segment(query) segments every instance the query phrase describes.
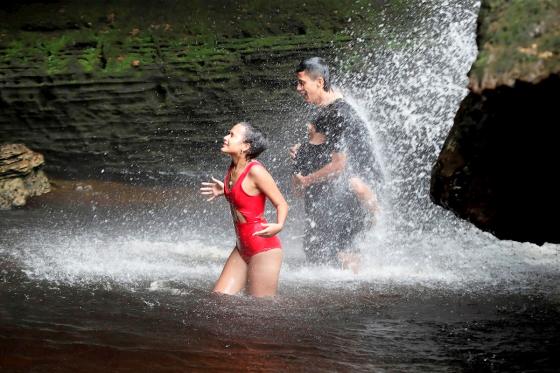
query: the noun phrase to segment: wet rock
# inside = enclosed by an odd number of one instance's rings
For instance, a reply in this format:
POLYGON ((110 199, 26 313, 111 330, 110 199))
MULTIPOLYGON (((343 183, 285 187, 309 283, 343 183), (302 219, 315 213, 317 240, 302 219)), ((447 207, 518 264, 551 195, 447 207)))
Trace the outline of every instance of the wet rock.
POLYGON ((0 146, 0 177, 4 178, 11 177, 15 177, 28 175, 33 169, 43 164, 44 162, 44 157, 40 154, 32 151, 23 145, 21 144, 8 144, 0 146))
POLYGON ((450 132, 432 172, 431 197, 433 201, 499 238, 538 243, 560 242, 560 231, 555 217, 560 208, 560 188, 556 173, 560 159, 557 147, 560 131, 558 124, 558 94, 560 87, 560 6, 544 1, 527 2, 485 1, 479 19, 478 37, 480 53, 470 73, 471 91, 463 101, 450 132))
POLYGON ((21 144, 5 144, 0 147, 0 209, 8 209, 14 206, 21 206, 25 205, 27 198, 40 195, 50 191, 50 184, 44 172, 40 168, 44 163, 44 158, 41 154, 34 152, 21 144))
POLYGON ((534 0, 529 2, 498 0, 486 0, 482 2, 478 22, 478 28, 477 41, 479 49, 479 54, 469 74, 469 83, 472 92, 480 93, 486 89, 493 89, 504 85, 512 87, 519 81, 536 83, 559 71, 560 67, 560 1, 534 0))

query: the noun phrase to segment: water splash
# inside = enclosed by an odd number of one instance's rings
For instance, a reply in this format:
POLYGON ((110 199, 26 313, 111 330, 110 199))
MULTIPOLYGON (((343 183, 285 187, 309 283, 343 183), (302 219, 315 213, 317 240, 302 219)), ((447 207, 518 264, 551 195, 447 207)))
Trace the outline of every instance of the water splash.
POLYGON ((380 224, 359 243, 365 255, 366 276, 372 281, 387 281, 457 284, 470 287, 475 283, 497 284, 501 282, 522 281, 531 270, 556 272, 557 257, 550 247, 538 249, 535 245, 500 241, 488 234, 482 232, 432 203, 429 197, 429 187, 431 168, 453 123, 454 116, 467 92, 467 74, 477 55, 476 38, 476 21, 480 5, 478 1, 446 1, 437 5, 425 1, 420 9, 412 3, 404 13, 402 22, 387 14, 381 16, 378 24, 367 30, 349 30, 355 39, 351 49, 358 57, 338 59, 344 73, 338 82, 346 96, 369 126, 373 144, 383 169, 384 181, 377 186, 384 212, 380 224), (415 19, 405 16, 411 14, 419 15, 415 19))
MULTIPOLYGON (((503 286, 518 287, 535 277, 558 274, 560 263, 556 245, 537 246, 533 244, 499 241, 487 234, 462 231, 453 236, 429 235, 425 232, 389 239, 374 231, 362 243, 365 254, 358 274, 328 266, 313 266, 303 265, 296 252, 301 250, 293 246, 286 248, 286 259, 282 273, 282 283, 289 287, 316 286, 323 288, 350 287, 364 282, 377 287, 397 286, 421 284, 428 287, 467 288, 503 286)), ((21 263, 23 272, 31 279, 82 285, 139 287, 154 290, 183 291, 185 285, 205 284, 203 288, 207 289, 218 276, 230 250, 221 244, 214 245, 197 236, 195 232, 187 233, 188 238, 177 241, 155 236, 148 239, 124 236, 117 238, 96 233, 83 233, 71 237, 54 234, 50 231, 41 233, 40 239, 30 238, 21 242, 21 246, 10 255, 15 262, 21 263)))
MULTIPOLYGON (((343 71, 336 82, 369 125, 375 151, 383 167, 384 182, 377 185, 384 211, 380 224, 358 243, 364 254, 361 271, 357 275, 331 267, 314 267, 303 264, 300 238, 292 239, 290 232, 283 232, 286 255, 280 282, 291 288, 309 285, 325 288, 341 286, 350 287, 364 282, 371 286, 411 285, 418 284, 429 287, 464 288, 504 285, 518 287, 531 278, 559 274, 560 262, 557 245, 538 246, 531 244, 502 241, 478 230, 431 203, 428 195, 431 167, 453 122, 453 118, 461 100, 467 93, 467 73, 476 55, 475 32, 479 3, 475 1, 446 1, 436 5, 425 1, 422 10, 410 7, 408 18, 401 23, 389 12, 368 30, 349 30, 355 40, 350 47, 351 55, 341 50, 338 63, 343 71)), ((212 282, 218 276, 234 238, 207 240, 216 232, 179 230, 176 223, 172 235, 152 233, 165 231, 164 227, 150 226, 150 234, 121 234, 81 231, 69 235, 63 228, 33 231, 33 237, 22 238, 13 250, 0 247, 3 256, 10 256, 19 263, 29 278, 78 284, 87 283, 114 283, 145 287, 154 291, 180 289, 182 283, 192 285, 193 281, 212 282)), ((203 211, 191 205, 190 210, 203 211)))
POLYGON ((438 220, 445 221, 438 209, 433 207, 429 198, 429 174, 452 123, 460 102, 467 93, 467 74, 477 54, 476 39, 476 21, 479 5, 478 1, 466 2, 447 1, 436 5, 426 2, 420 10, 413 4, 403 12, 403 16, 420 13, 420 18, 408 21, 408 28, 403 28, 399 19, 386 19, 387 15, 382 15, 379 24, 372 26, 373 30, 351 31, 359 40, 352 48, 362 56, 359 62, 352 60, 353 65, 359 65, 359 73, 355 73, 355 68, 344 61, 340 61, 346 72, 340 80, 341 86, 370 125, 375 147, 381 155, 386 180, 381 192, 394 221, 391 225, 420 227, 438 220))

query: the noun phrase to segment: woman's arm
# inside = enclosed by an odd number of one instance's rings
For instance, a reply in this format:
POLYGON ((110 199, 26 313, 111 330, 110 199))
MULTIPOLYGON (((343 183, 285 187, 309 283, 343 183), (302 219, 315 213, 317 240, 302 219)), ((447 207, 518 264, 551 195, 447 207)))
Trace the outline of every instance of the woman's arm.
POLYGON ((203 185, 200 189, 201 194, 211 196, 206 201, 210 201, 219 196, 224 194, 224 183, 212 177, 213 182, 202 182, 202 186, 203 185))
POLYGON ((263 224, 266 228, 253 234, 257 236, 270 237, 275 235, 282 230, 288 213, 288 205, 269 172, 263 167, 256 166, 250 169, 248 175, 254 183, 257 188, 268 198, 275 207, 277 211, 277 223, 263 224))

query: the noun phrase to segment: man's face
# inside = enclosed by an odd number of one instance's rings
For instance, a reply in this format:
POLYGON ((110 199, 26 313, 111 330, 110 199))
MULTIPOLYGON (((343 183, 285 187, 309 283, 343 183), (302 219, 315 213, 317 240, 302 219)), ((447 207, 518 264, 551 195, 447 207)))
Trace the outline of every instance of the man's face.
POLYGON ((318 104, 322 101, 320 99, 323 91, 324 79, 320 77, 313 79, 304 71, 297 73, 297 85, 296 90, 303 98, 307 103, 314 104, 318 104))

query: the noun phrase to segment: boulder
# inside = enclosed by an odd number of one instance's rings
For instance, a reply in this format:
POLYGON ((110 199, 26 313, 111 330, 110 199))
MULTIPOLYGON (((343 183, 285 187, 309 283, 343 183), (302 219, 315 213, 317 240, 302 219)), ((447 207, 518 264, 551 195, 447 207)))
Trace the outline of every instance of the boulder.
POLYGON ((8 209, 14 206, 21 206, 25 205, 27 198, 40 195, 50 191, 50 184, 44 172, 40 168, 44 163, 44 157, 39 153, 34 152, 21 144, 6 144, 0 146, 0 209, 8 209))
POLYGON ((560 242, 560 233, 555 216, 560 208, 559 185, 556 174, 560 159, 557 147, 560 130, 558 126, 558 93, 560 89, 560 3, 545 1, 523 2, 519 1, 491 0, 482 2, 478 33, 479 55, 469 75, 471 91, 462 102, 432 173, 430 194, 433 202, 452 211, 458 216, 471 222, 481 229, 492 233, 500 238, 541 244, 545 242, 560 242))

